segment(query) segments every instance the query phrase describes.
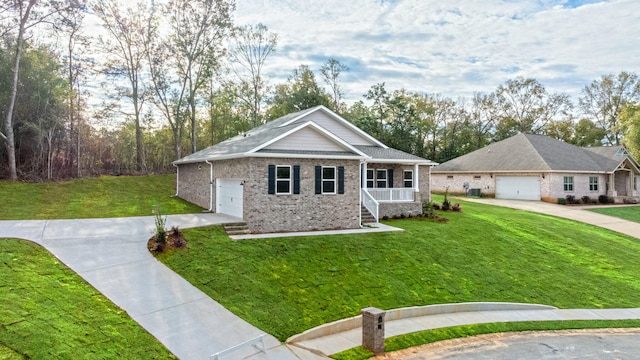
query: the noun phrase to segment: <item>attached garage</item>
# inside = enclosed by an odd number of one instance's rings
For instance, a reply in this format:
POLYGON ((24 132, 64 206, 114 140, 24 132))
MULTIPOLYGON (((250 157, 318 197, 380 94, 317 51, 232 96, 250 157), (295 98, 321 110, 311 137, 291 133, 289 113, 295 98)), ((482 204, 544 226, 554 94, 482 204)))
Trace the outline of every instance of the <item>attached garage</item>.
POLYGON ((537 176, 496 176, 496 198, 503 199, 526 200, 541 200, 540 183, 540 178, 537 176))
POLYGON ((243 190, 244 188, 242 179, 216 179, 216 212, 243 218, 243 190))

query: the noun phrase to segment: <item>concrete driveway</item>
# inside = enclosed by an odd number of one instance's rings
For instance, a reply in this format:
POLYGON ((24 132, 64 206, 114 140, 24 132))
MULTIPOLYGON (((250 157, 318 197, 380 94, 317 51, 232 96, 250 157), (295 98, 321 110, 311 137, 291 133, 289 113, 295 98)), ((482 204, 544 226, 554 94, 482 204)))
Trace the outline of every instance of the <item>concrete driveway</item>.
MULTIPOLYGON (((154 258, 146 248, 147 241, 154 232, 154 217, 132 217, 128 218, 62 220, 0 221, 0 237, 25 239, 33 241, 44 247, 122 309, 181 359, 209 359, 210 355, 259 336, 265 333, 236 316, 154 258)), ((181 229, 240 221, 239 219, 222 214, 186 214, 167 216, 167 228, 177 224, 181 229)), ((264 339, 270 358, 285 359, 299 359, 294 353, 272 336, 266 335, 264 339)), ((266 355, 250 345, 231 354, 226 358, 268 359, 266 355)))

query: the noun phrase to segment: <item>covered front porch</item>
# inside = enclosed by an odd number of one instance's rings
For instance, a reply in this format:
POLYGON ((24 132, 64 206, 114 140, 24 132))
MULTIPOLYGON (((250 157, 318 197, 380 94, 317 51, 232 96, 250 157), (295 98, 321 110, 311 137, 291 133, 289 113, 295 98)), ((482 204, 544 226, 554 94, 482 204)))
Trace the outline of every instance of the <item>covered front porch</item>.
POLYGON ((402 216, 400 215, 411 216, 422 213, 422 200, 429 200, 429 173, 430 166, 419 166, 422 164, 416 162, 408 163, 395 163, 363 162, 361 167, 362 173, 361 196, 363 222, 376 222, 385 217, 402 216))
POLYGON ((609 175, 607 194, 608 196, 613 198, 615 203, 621 203, 630 202, 637 203, 640 199, 638 188, 638 183, 640 179, 640 171, 634 164, 629 161, 625 161, 620 164, 616 170, 609 175))

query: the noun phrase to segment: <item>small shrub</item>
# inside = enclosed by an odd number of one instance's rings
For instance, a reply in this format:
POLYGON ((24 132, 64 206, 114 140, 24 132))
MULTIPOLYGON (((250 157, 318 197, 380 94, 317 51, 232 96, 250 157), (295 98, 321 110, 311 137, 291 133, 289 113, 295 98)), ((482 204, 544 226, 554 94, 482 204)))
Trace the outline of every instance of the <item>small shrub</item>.
POLYGON ((574 202, 574 204, 578 204, 578 205, 583 203, 581 199, 575 199, 574 202))
POLYGON ((558 204, 563 205, 567 205, 567 199, 563 198, 558 198, 557 201, 558 204))
POLYGON ((382 218, 382 220, 387 220, 390 218, 386 215, 385 214, 382 218))
POLYGON ((440 205, 436 203, 432 203, 433 209, 436 210, 440 210, 441 208, 441 206, 440 205))
POLYGON ((422 206, 423 216, 429 218, 434 218, 436 214, 435 213, 435 204, 431 202, 423 201, 422 206))
POLYGON ((566 198, 567 203, 570 204, 574 204, 575 202, 575 196, 573 195, 567 195, 566 198))
POLYGON ((160 243, 164 243, 166 239, 166 231, 165 227, 166 223, 166 215, 164 218, 162 215, 159 206, 156 205, 153 210, 154 217, 155 223, 155 233, 156 241, 160 243))
POLYGON ((399 219, 399 217, 396 213, 396 215, 393 215, 392 218, 395 219, 399 219))
POLYGON ((602 204, 606 204, 609 203, 609 197, 606 195, 600 195, 598 198, 598 202, 602 204))
POLYGON ((444 194, 444 198, 442 206, 442 210, 445 211, 449 211, 451 207, 451 204, 449 200, 448 199, 448 191, 449 187, 447 187, 444 194))
POLYGON ((588 196, 586 195, 581 198, 583 203, 586 204, 590 204, 591 202, 591 198, 588 196))
POLYGON ((404 213, 401 213, 399 217, 402 219, 404 219, 406 217, 404 213))
POLYGON ((460 204, 459 203, 455 203, 452 207, 451 210, 457 212, 463 212, 460 204))

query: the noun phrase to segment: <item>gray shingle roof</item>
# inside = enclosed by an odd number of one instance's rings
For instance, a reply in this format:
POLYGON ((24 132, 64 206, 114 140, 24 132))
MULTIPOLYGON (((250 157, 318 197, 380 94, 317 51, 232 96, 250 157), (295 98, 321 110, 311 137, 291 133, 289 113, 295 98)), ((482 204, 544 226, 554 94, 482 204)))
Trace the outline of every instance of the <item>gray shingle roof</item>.
MULTIPOLYGON (((288 123, 293 120, 320 109, 321 105, 283 116, 268 123, 209 147, 182 158, 174 162, 175 165, 197 162, 219 158, 230 158, 239 157, 260 146, 295 128, 303 123, 304 119, 288 123)), ((433 164, 431 161, 394 149, 375 146, 353 146, 360 151, 374 159, 370 161, 381 160, 392 160, 433 164)), ((275 150, 261 149, 258 153, 271 153, 299 155, 336 156, 360 156, 356 153, 347 151, 341 152, 330 151, 330 152, 298 150, 275 150)))
POLYGON ((383 160, 411 161, 420 162, 427 162, 431 164, 436 164, 429 160, 392 148, 383 148, 375 146, 370 146, 356 145, 354 147, 372 158, 370 161, 383 160))
POLYGON ((509 138, 489 145, 483 148, 436 166, 431 171, 436 172, 482 172, 543 171, 565 171, 610 172, 615 170, 620 162, 588 150, 543 135, 519 134, 509 138))
POLYGON ((293 123, 282 127, 282 125, 299 116, 315 111, 319 107, 315 107, 283 116, 272 121, 231 138, 182 158, 173 163, 177 164, 195 162, 200 162, 218 157, 243 154, 272 139, 294 128, 299 124, 293 123))

